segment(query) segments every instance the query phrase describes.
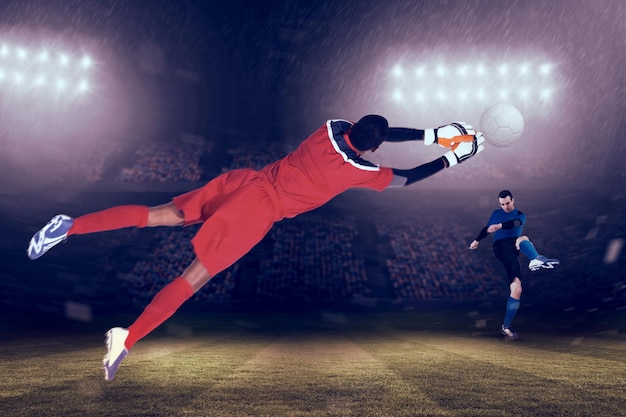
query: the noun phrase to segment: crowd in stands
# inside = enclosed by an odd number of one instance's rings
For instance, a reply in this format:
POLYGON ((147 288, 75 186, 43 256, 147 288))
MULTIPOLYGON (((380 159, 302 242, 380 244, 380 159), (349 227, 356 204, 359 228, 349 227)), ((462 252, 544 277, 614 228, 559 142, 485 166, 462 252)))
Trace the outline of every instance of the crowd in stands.
MULTIPOLYGON (((151 246, 152 252, 147 253, 147 257, 138 261, 129 273, 123 275, 127 292, 132 302, 144 303, 152 298, 159 290, 173 279, 180 276, 185 269, 195 257, 191 243, 191 240, 197 231, 198 224, 183 228, 158 228, 151 246)), ((236 283, 239 266, 235 264, 215 277, 206 285, 192 296, 192 300, 199 301, 219 301, 230 300, 236 283)))
POLYGON ((272 242, 272 255, 266 259, 261 260, 257 280, 257 298, 267 299, 344 300, 358 295, 366 296, 370 293, 363 259, 354 253, 353 242, 357 236, 356 225, 353 218, 331 218, 315 215, 304 215, 298 218, 286 220, 275 225, 269 235, 272 242))
MULTIPOLYGON (((418 218, 378 219, 374 222, 380 245, 388 245, 390 250, 382 252, 390 298, 397 301, 430 300, 476 300, 499 299, 508 295, 508 284, 500 267, 491 253, 491 238, 484 239, 482 251, 468 251, 467 246, 482 223, 467 225, 455 214, 422 216, 418 218)), ((255 299, 282 301, 333 301, 372 296, 372 292, 364 257, 354 246, 359 237, 354 216, 335 217, 311 213, 277 223, 263 242, 269 249, 259 261, 255 276, 255 299)), ((576 299, 591 291, 622 298, 626 295, 626 282, 618 277, 619 264, 614 260, 609 263, 604 259, 608 242, 607 235, 587 236, 596 225, 588 219, 562 216, 560 212, 533 213, 525 232, 543 253, 562 259, 563 265, 557 270, 532 273, 526 267, 528 260, 520 254, 525 291, 530 291, 535 302, 545 299, 576 299), (592 241, 599 238, 602 243, 592 241)), ((134 302, 145 304, 161 288, 181 273, 194 257, 190 241, 198 228, 191 226, 186 228, 163 228, 157 230, 149 256, 136 262, 129 274, 123 274, 126 289, 134 302)), ((226 301, 234 299, 240 278, 240 261, 212 280, 192 298, 197 301, 226 301)), ((603 222, 600 227, 604 232, 622 236, 626 230, 603 222)))
POLYGON ((387 268, 394 298, 400 300, 424 300, 443 299, 466 300, 485 299, 503 292, 504 282, 491 263, 472 253, 467 250, 469 232, 466 225, 457 216, 435 217, 422 217, 416 218, 402 218, 402 220, 376 221, 378 234, 389 242, 393 251, 393 258, 387 260, 387 268))
POLYGON ((278 143, 271 142, 263 145, 253 144, 241 145, 230 149, 229 154, 233 156, 229 167, 223 167, 222 171, 225 172, 235 169, 244 168, 261 169, 265 166, 283 157, 293 149, 286 148, 285 145, 278 143))
POLYGON ((159 143, 157 144, 146 144, 136 150, 136 160, 132 166, 123 168, 113 181, 118 182, 149 183, 154 182, 188 182, 200 180, 202 173, 199 162, 204 150, 202 146, 184 143, 159 143))

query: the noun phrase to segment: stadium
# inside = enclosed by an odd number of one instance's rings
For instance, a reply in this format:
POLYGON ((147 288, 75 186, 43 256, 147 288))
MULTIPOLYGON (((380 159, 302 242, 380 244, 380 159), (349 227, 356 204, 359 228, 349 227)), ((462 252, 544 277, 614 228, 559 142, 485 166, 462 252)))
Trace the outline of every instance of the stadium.
MULTIPOLYGON (((620 0, 582 1, 319 1, 55 1, 5 1, 0 7, 0 203, 2 232, 0 236, 0 413, 4 416, 227 416, 254 415, 293 416, 617 416, 626 408, 626 290, 624 166, 626 6, 620 0), (479 128, 485 110, 498 102, 514 106, 523 116, 523 133, 504 146, 490 146, 467 161, 406 187, 382 190, 351 189, 316 209, 278 222, 252 250, 201 288, 169 319, 134 347, 112 382, 101 378, 104 333, 113 326, 129 326, 163 287, 182 274, 195 257, 191 241, 201 226, 133 228, 73 236, 36 261, 27 258, 28 241, 54 214, 77 216, 120 205, 158 206, 231 170, 264 167, 288 154, 328 119, 358 120, 363 114, 384 114, 391 126, 424 129, 462 120, 479 128), (529 272, 527 258, 520 254, 524 291, 514 325, 521 338, 509 341, 499 333, 510 285, 487 237, 474 252, 467 248, 498 205, 498 191, 512 189, 517 206, 529 217, 524 229, 538 250, 562 261, 558 269, 529 272)), ((446 150, 416 142, 386 142, 365 158, 374 164, 408 169, 440 157, 446 150)))

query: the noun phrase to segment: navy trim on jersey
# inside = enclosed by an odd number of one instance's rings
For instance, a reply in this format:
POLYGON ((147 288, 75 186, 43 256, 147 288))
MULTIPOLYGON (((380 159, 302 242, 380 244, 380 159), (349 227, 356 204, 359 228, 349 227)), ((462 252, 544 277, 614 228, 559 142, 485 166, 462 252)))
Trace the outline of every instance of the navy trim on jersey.
POLYGON ((343 157, 344 161, 349 163, 359 169, 370 171, 380 171, 380 166, 369 161, 363 159, 358 156, 357 152, 350 147, 343 136, 352 126, 354 124, 348 121, 338 119, 336 120, 328 120, 326 123, 328 136, 335 150, 343 157))

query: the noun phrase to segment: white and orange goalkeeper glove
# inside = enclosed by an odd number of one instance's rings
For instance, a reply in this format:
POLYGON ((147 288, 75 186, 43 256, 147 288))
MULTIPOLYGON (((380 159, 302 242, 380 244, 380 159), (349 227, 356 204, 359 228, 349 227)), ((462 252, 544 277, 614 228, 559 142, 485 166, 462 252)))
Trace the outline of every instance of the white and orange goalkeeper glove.
POLYGON ((452 167, 458 163, 461 163, 480 152, 484 150, 484 144, 483 146, 484 138, 481 132, 478 132, 471 137, 473 138, 471 142, 461 142, 453 145, 452 149, 442 156, 448 161, 448 167, 452 167))
POLYGON ((463 122, 455 122, 434 129, 432 128, 424 130, 424 145, 430 145, 435 143, 445 148, 452 149, 454 146, 464 142, 472 142, 474 139, 475 131, 471 125, 463 122))

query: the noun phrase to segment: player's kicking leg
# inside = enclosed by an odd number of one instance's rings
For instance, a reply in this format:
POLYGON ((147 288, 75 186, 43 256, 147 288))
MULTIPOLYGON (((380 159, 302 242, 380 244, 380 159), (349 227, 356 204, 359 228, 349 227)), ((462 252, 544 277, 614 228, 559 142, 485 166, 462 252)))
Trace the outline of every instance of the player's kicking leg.
POLYGON ((553 269, 559 266, 561 262, 557 259, 548 258, 542 255, 538 255, 538 256, 530 261, 528 267, 532 271, 536 271, 540 269, 553 269))
POLYGON ((540 269, 554 269, 560 265, 560 261, 557 259, 551 259, 539 254, 532 243, 527 236, 519 236, 516 242, 516 248, 525 254, 530 261, 528 266, 531 271, 536 271, 540 269))

